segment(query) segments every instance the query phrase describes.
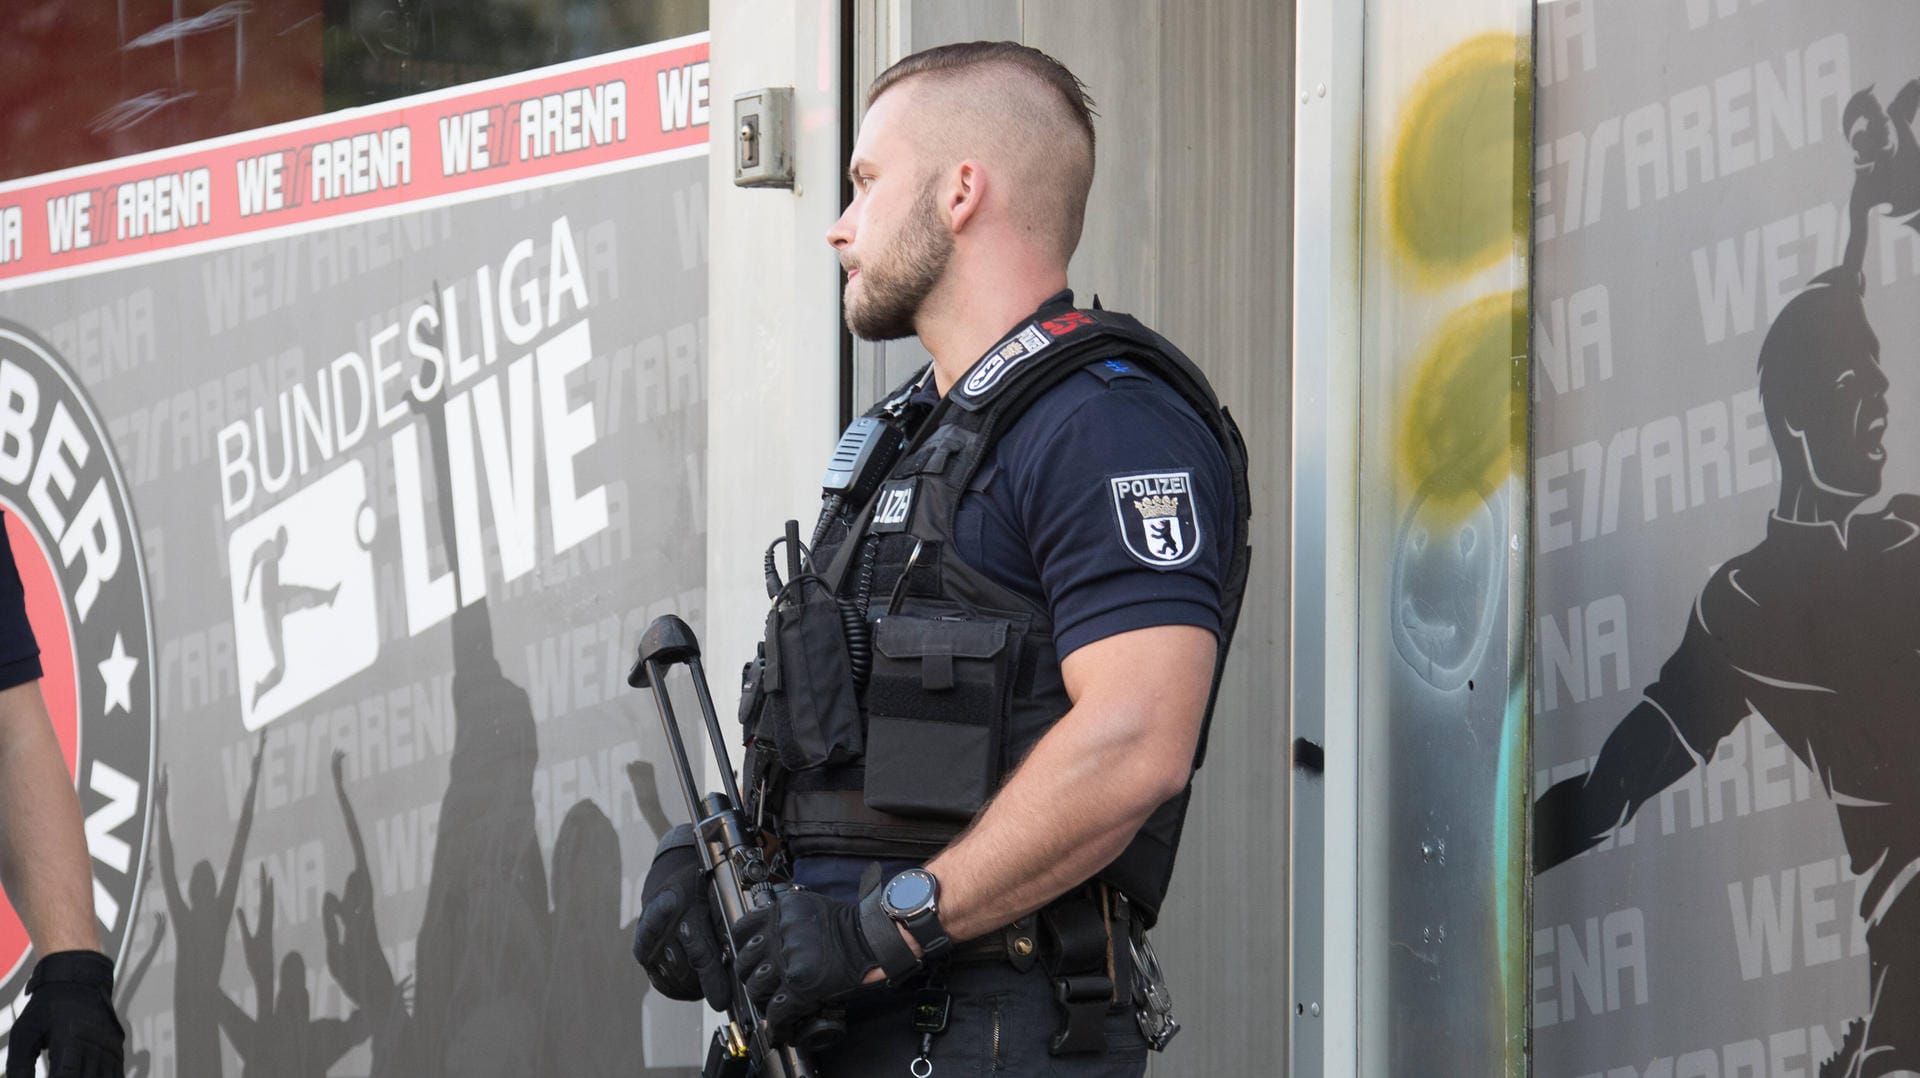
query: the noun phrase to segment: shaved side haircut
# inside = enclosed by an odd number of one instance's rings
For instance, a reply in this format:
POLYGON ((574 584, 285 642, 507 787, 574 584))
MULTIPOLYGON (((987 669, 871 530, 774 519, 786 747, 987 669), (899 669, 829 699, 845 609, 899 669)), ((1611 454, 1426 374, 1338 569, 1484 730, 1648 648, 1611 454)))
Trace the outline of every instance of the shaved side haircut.
POLYGON ((875 78, 866 99, 869 107, 885 93, 895 89, 912 94, 915 106, 930 106, 929 114, 939 118, 917 126, 912 135, 941 170, 971 156, 981 159, 1008 182, 1009 205, 1016 221, 1028 232, 1052 240, 1064 263, 1078 246, 1095 165, 1094 107, 1084 85, 1066 66, 1042 51, 1013 42, 981 42, 941 45, 906 56, 875 78))

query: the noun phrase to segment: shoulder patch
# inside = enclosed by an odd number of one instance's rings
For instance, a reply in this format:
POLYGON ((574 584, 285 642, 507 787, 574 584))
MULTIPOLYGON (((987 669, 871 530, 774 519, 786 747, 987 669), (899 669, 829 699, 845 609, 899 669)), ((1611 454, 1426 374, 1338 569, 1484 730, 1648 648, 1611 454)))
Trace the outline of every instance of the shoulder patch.
POLYGON ((962 382, 960 392, 964 397, 978 398, 987 394, 1018 364, 1052 344, 1054 339, 1032 325, 1028 325, 975 365, 962 382))
POLYGON ((1132 474, 1109 478, 1111 500, 1122 543, 1130 556, 1153 569, 1172 569, 1189 563, 1198 553, 1202 534, 1189 470, 1132 474))

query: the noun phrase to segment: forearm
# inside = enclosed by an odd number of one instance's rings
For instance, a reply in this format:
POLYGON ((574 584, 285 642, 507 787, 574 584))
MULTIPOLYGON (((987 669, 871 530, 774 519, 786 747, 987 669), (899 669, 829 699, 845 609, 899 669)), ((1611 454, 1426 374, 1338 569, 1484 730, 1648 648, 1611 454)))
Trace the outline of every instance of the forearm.
POLYGON ((100 948, 92 898, 92 878, 78 799, 36 681, 0 691, 0 881, 39 953, 100 948))
POLYGON ((1681 738, 1669 712, 1651 699, 1643 699, 1611 732, 1589 773, 1556 783, 1539 796, 1534 809, 1534 871, 1544 871, 1599 844, 1649 800, 1702 762, 1681 738))
MULTIPOLYGON (((955 940, 984 935, 1044 905, 1114 861, 1157 806, 1179 791, 1170 780, 1165 758, 1101 731, 1111 716, 1074 709, 1041 740, 968 832, 927 866, 941 882, 941 922, 955 940)), ((1184 762, 1176 774, 1184 781, 1184 762)))

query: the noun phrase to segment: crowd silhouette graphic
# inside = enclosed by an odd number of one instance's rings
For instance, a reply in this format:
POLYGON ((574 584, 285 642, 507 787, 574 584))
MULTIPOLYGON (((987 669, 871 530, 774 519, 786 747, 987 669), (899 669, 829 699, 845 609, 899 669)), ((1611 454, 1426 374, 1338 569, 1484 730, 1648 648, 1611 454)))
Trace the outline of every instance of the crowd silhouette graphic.
MULTIPOLYGON (((618 836, 605 810, 585 797, 565 812, 548 865, 538 839, 532 790, 540 747, 528 692, 505 675, 495 653, 489 601, 483 597, 462 605, 452 616, 454 740, 411 979, 397 978, 383 946, 375 899, 378 886, 338 751, 331 760, 333 789, 354 862, 338 889, 321 898, 325 969, 352 1008, 345 1019, 313 1015, 306 957, 297 950, 275 955, 275 886, 262 863, 257 924, 238 911, 237 926, 255 1003, 251 1014, 220 985, 265 749, 262 735, 223 875, 199 861, 183 895, 178 884, 164 770, 158 790, 161 877, 177 945, 173 998, 177 1077, 223 1078, 222 1034, 238 1056, 243 1078, 321 1078, 362 1042, 370 1046, 369 1078, 521 1078, 537 1074, 582 1078, 685 1073, 685 1068, 645 1069, 640 1006, 650 986, 630 952, 633 924, 621 921, 622 865, 618 836)), ((446 484, 449 468, 443 405, 414 405, 427 422, 447 564, 458 564, 457 539, 446 484)), ((650 764, 635 761, 626 772, 640 814, 657 836, 669 828, 650 764)), ((122 985, 122 1012, 159 949, 167 920, 158 918, 147 952, 122 985)), ((134 1044, 128 1074, 144 1077, 154 1068, 150 1050, 134 1044)), ((275 550, 255 560, 271 565, 275 550)))

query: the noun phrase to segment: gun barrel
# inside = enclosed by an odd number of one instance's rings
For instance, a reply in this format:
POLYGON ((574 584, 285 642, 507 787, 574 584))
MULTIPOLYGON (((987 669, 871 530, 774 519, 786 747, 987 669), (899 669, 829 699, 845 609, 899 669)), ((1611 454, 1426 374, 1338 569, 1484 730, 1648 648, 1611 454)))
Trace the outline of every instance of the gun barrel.
MULTIPOLYGON (((648 680, 661 719, 675 771, 687 808, 690 820, 697 825, 703 816, 696 778, 693 773, 691 760, 687 752, 661 671, 656 670, 648 680)), ((654 660, 643 660, 640 667, 645 668, 654 660)), ((710 863, 705 866, 711 870, 710 863)))
POLYGON ((719 767, 725 792, 736 808, 744 804, 731 763, 730 755, 726 747, 724 735, 719 724, 702 664, 697 651, 688 658, 693 682, 716 763, 719 767))
MULTIPOLYGON (((739 951, 730 928, 744 913, 774 899, 758 834, 750 829, 740 809, 741 799, 692 630, 675 615, 662 615, 646 632, 629 683, 650 688, 661 720, 678 780, 699 840, 695 845, 711 878, 712 898, 727 926, 722 934, 730 966, 739 951), (668 668, 677 662, 688 665, 714 759, 722 775, 725 793, 702 796, 664 681, 668 668), (742 868, 749 870, 749 880, 741 880, 742 868)), ((809 1055, 793 1046, 774 1046, 761 1015, 747 994, 736 968, 730 1010, 733 1021, 744 1031, 757 1078, 821 1078, 809 1055)))

